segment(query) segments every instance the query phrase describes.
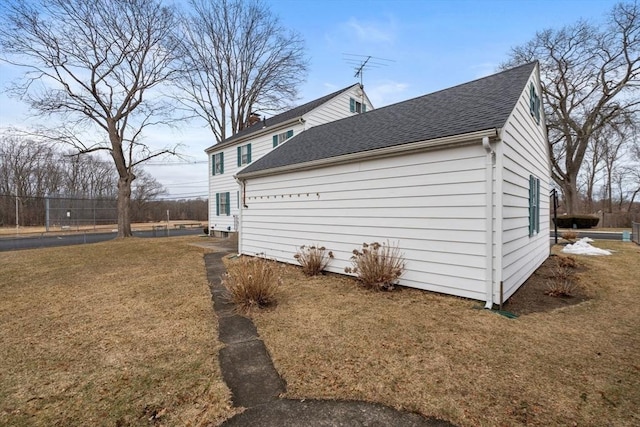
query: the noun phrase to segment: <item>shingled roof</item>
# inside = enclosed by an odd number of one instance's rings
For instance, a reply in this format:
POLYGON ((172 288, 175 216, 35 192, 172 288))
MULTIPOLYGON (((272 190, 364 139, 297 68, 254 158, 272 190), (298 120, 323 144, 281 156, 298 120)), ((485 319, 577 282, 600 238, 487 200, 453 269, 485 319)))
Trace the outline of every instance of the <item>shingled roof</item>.
POLYGON ((267 119, 256 123, 252 126, 247 127, 221 142, 210 147, 205 150, 207 152, 231 145, 236 141, 266 128, 271 128, 277 125, 302 116, 342 93, 359 84, 359 82, 332 93, 294 108, 267 119))
POLYGON ((238 177, 256 172, 373 150, 503 127, 521 95, 537 63, 534 62, 450 88, 343 119, 314 127, 301 133, 239 172, 238 177))

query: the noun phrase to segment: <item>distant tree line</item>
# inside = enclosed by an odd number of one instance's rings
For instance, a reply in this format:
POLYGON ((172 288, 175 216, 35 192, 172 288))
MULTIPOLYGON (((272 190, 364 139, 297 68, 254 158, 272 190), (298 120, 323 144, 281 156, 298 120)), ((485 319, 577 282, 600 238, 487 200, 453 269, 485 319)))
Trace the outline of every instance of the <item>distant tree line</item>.
MULTIPOLYGON (((17 198, 18 224, 25 226, 45 225, 46 220, 47 198, 49 202, 50 219, 59 223, 63 222, 67 212, 73 212, 72 220, 112 224, 117 222, 117 173, 111 163, 90 154, 79 156, 71 152, 59 151, 60 146, 48 143, 13 132, 6 132, 0 135, 0 226, 12 226, 16 224, 16 202, 17 198)), ((188 219, 202 221, 207 219, 207 200, 157 200, 167 192, 161 184, 145 171, 141 169, 136 171, 137 179, 132 191, 131 217, 134 222, 158 221, 167 219, 167 209, 171 219, 188 219)))

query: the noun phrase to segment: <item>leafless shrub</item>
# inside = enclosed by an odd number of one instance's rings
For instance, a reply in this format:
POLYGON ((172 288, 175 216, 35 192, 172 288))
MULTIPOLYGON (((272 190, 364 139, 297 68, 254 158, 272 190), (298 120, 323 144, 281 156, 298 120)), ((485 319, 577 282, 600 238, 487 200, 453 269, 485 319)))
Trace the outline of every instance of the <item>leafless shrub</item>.
POLYGON ((304 273, 309 276, 313 276, 318 274, 323 271, 334 257, 333 253, 330 251, 327 252, 326 247, 317 245, 308 246, 302 245, 299 250, 294 256, 294 257, 302 267, 304 273))
POLYGON ((574 242, 578 237, 578 233, 574 231, 566 231, 561 234, 561 236, 562 238, 570 242, 574 242))
POLYGON ((237 261, 228 266, 227 272, 223 277, 223 283, 228 290, 230 299, 234 302, 240 311, 247 312, 254 308, 261 308, 270 306, 275 304, 277 291, 281 283, 281 278, 278 271, 278 266, 276 262, 263 257, 242 257, 237 261))
POLYGON ((378 290, 392 290, 398 282, 400 277, 404 273, 405 265, 404 258, 397 245, 391 246, 387 240, 387 244, 380 244, 376 242, 371 244, 363 243, 361 250, 354 249, 351 259, 353 267, 346 267, 344 272, 356 274, 361 284, 367 288, 378 290))
POLYGON ((577 262, 575 258, 570 256, 558 256, 557 259, 558 265, 561 267, 572 269, 576 269, 578 266, 577 262))
POLYGON ((575 293, 577 286, 577 280, 574 274, 575 264, 575 260, 573 260, 573 265, 568 261, 562 261, 562 259, 568 260, 571 257, 561 257, 557 265, 553 270, 553 275, 550 279, 545 294, 555 297, 572 297, 575 293))

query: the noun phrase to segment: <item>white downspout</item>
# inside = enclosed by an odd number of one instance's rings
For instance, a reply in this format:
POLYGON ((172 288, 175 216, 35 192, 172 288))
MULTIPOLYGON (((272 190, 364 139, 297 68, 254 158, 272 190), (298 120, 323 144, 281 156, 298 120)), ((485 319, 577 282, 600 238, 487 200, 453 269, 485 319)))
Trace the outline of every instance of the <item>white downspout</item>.
POLYGON ((485 173, 485 194, 486 198, 485 203, 486 209, 485 213, 486 219, 486 237, 485 235, 486 247, 485 257, 486 259, 486 274, 485 278, 486 296, 486 300, 485 309, 493 309, 493 298, 493 166, 495 155, 487 136, 482 138, 482 145, 486 152, 485 173))
POLYGON ((235 180, 239 184, 240 190, 239 194, 240 198, 239 204, 240 206, 239 212, 238 227, 237 234, 238 232, 238 248, 237 246, 238 255, 242 255, 242 240, 243 218, 243 214, 245 207, 245 191, 246 183, 244 180, 240 180, 234 176, 235 180))

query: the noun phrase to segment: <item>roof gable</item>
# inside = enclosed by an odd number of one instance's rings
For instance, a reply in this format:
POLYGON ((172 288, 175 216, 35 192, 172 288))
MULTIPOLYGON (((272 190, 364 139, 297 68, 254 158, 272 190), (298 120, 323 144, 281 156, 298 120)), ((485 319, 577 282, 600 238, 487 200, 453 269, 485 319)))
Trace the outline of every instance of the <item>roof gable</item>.
POLYGON ((453 87, 354 116, 311 128, 300 134, 247 167, 238 175, 304 163, 356 153, 474 132, 504 126, 522 93, 536 65, 534 62, 453 87))
POLYGON ((267 119, 259 121, 252 126, 247 127, 221 142, 210 147, 205 150, 207 152, 231 145, 235 142, 241 139, 245 139, 253 134, 263 131, 266 128, 271 128, 296 118, 301 117, 339 95, 354 87, 359 85, 359 82, 332 93, 289 110, 267 119))

